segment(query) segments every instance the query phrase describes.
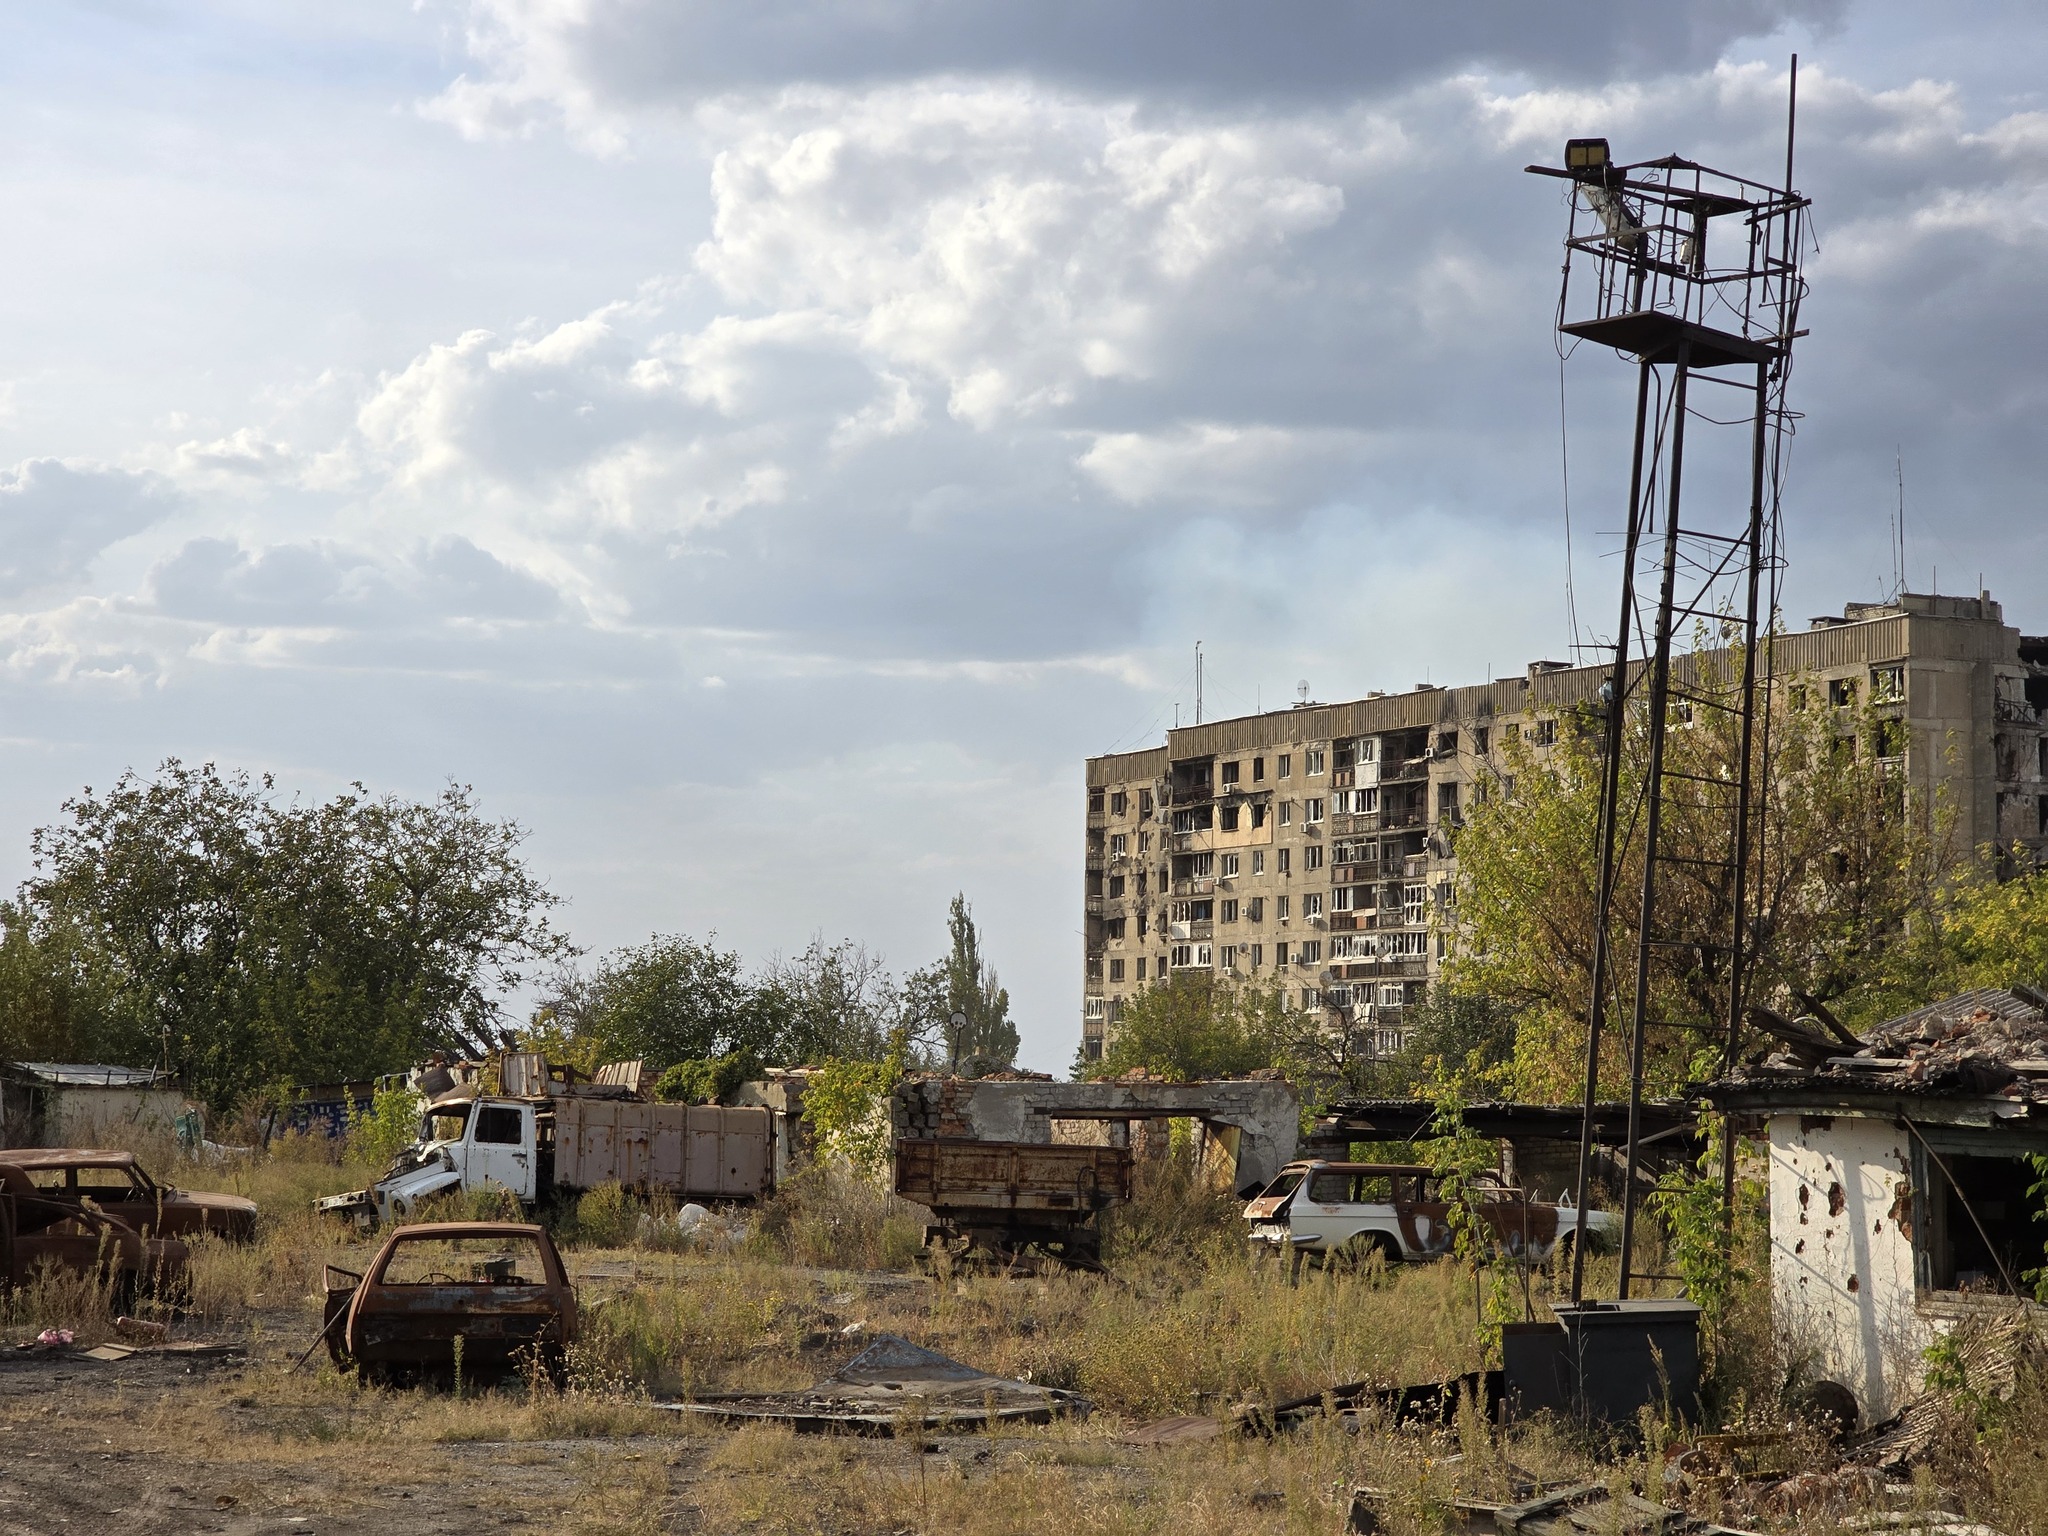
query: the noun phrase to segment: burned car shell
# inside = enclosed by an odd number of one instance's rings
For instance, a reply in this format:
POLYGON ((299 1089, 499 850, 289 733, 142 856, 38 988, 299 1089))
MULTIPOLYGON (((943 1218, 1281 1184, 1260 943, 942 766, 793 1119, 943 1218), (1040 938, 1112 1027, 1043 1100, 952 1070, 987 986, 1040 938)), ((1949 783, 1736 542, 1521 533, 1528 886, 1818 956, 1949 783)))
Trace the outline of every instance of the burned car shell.
POLYGON ((0 1164, 0 1290, 30 1284, 48 1273, 89 1278, 106 1287, 109 1304, 115 1310, 125 1310, 138 1295, 178 1297, 188 1284, 189 1248, 177 1239, 145 1236, 122 1222, 78 1203, 45 1198, 19 1169, 0 1164))
MULTIPOLYGON (((1243 1212, 1254 1248, 1286 1253, 1363 1256, 1376 1249, 1390 1260, 1429 1260, 1449 1253, 1453 1242, 1449 1203, 1441 1198, 1438 1172, 1426 1166, 1311 1161, 1288 1164, 1268 1187, 1246 1205, 1243 1212)), ((1578 1217, 1575 1205, 1530 1199, 1523 1191, 1481 1177, 1475 1205, 1490 1242, 1512 1256, 1545 1261, 1562 1234, 1568 1237, 1578 1217)), ((1589 1232, 1604 1235, 1615 1220, 1609 1212, 1588 1212, 1589 1232)))
POLYGON ((456 1338, 462 1339, 461 1370, 483 1374, 521 1368, 529 1357, 552 1374, 559 1375, 566 1346, 575 1341, 578 1327, 576 1297, 559 1253, 543 1227, 522 1223, 450 1222, 401 1226, 389 1235, 360 1277, 329 1265, 324 1322, 329 1352, 340 1369, 358 1368, 374 1380, 424 1372, 447 1374, 456 1367, 456 1338), (475 1265, 470 1276, 435 1275, 414 1283, 390 1280, 391 1266, 407 1244, 459 1241, 529 1247, 539 1262, 538 1280, 512 1280, 488 1276, 489 1263, 475 1265))
POLYGON ((42 1198, 74 1202, 88 1198, 100 1211, 143 1233, 176 1238, 211 1233, 238 1242, 254 1238, 259 1210, 253 1201, 234 1195, 181 1190, 154 1180, 130 1152, 105 1149, 0 1149, 0 1163, 26 1173, 42 1198))

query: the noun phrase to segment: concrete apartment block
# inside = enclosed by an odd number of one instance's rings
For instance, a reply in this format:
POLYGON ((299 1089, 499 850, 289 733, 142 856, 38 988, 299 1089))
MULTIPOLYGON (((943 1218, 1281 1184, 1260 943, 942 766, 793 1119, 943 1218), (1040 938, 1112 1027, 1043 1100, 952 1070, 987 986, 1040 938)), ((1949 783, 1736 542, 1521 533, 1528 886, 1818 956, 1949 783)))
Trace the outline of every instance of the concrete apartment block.
MULTIPOLYGON (((1086 762, 1083 1057, 1098 1058, 1126 998, 1178 970, 1226 972, 1280 984, 1290 1005, 1363 1028, 1369 1049, 1398 1050, 1404 1012, 1425 998, 1455 924, 1456 866, 1449 835, 1478 795, 1491 791, 1506 742, 1517 737, 1541 754, 1555 744, 1562 719, 1598 694, 1606 669, 1538 660, 1521 676, 1463 688, 1428 687, 1335 704, 1313 704, 1175 729, 1162 747, 1092 758, 1086 762)), ((1853 604, 1775 642, 1778 686, 1838 712, 1841 731, 1854 731, 1866 704, 1880 716, 1879 740, 1858 744, 1895 767, 1922 797, 1941 791, 1968 846, 1995 844, 2037 864, 2048 841, 2048 638, 2020 636, 1987 593, 1971 598, 1903 593, 1891 602, 1853 604)))

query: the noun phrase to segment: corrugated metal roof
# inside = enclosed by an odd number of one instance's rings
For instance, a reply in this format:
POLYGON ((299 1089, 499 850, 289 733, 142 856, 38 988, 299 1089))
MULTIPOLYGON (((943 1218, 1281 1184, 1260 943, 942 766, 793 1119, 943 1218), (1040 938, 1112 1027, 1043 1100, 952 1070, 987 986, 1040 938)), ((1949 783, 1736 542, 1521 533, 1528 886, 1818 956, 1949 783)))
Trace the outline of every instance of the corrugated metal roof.
POLYGON ((137 1088, 172 1083, 172 1075, 154 1069, 89 1063, 20 1062, 15 1069, 48 1084, 60 1086, 137 1088))

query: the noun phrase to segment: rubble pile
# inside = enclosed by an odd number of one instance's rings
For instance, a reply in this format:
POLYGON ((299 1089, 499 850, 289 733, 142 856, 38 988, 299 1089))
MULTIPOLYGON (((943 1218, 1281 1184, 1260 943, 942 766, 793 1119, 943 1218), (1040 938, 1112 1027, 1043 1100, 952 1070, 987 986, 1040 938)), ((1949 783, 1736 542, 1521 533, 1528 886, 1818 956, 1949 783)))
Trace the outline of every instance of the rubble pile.
POLYGON ((1980 989, 1955 995, 1886 1022, 1861 1038, 1811 1018, 1792 1021, 1773 1016, 1758 1019, 1775 1039, 1774 1049, 1731 1074, 1730 1084, 1754 1088, 1789 1082, 1915 1093, 1955 1093, 2002 1097, 2021 1103, 2048 1103, 2048 995, 2026 987, 1980 989))

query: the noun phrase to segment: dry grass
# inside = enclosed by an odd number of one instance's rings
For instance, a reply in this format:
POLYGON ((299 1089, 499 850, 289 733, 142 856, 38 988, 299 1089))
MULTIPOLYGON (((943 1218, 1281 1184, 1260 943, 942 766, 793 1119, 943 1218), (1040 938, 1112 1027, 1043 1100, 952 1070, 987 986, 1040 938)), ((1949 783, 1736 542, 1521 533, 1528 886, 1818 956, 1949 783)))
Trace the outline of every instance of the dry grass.
MULTIPOLYGON (((196 1383, 161 1399, 100 1401, 80 1423, 107 1444, 244 1466, 252 1488, 329 1475, 338 1490, 366 1459, 423 1488, 464 1473, 461 1456, 547 1460, 551 1529, 797 1532, 1327 1532, 1340 1530, 1353 1485, 1379 1487, 1386 1530, 1436 1533, 1455 1494, 1505 1496, 1512 1469, 1558 1480, 1592 1477, 1662 1495, 1658 1426, 1638 1455, 1596 1464, 1583 1444, 1545 1423, 1519 1427, 1506 1444, 1469 1417, 1454 1430, 1428 1435, 1368 1424, 1355 1434, 1325 1424, 1277 1441, 1227 1439, 1183 1450, 1121 1447, 1114 1436, 1132 1421, 1308 1394, 1339 1382, 1436 1380, 1479 1364, 1471 1275, 1453 1265, 1284 1271, 1246 1257, 1235 1202, 1209 1196, 1170 1170, 1154 1173, 1105 1234, 1111 1275, 914 1272, 921 1221, 916 1210, 875 1191, 813 1174, 745 1218, 745 1232, 691 1240, 613 1191, 594 1192, 556 1224, 584 1297, 586 1330, 565 1393, 516 1382, 466 1394, 372 1391, 334 1373, 322 1354, 294 1375, 284 1365, 316 1332, 323 1264, 360 1269, 372 1248, 310 1211, 314 1197, 362 1184, 371 1171, 330 1161, 325 1144, 285 1143, 267 1158, 197 1167, 152 1157, 152 1170, 182 1186, 247 1193, 265 1212, 253 1244, 195 1243, 192 1301, 173 1331, 249 1342, 254 1362, 240 1376, 196 1383), (775 1429, 720 1430, 658 1410, 650 1396, 801 1387, 886 1330, 991 1371, 1081 1392, 1097 1406, 1089 1421, 924 1443, 797 1437, 775 1429)), ((1988 1425, 1961 1425, 1939 1477, 1980 1518, 2013 1536, 2048 1536, 2048 1459, 2031 1430, 2048 1416, 2048 1380, 2032 1379, 1988 1425)), ((1728 1423, 1760 1428, 1784 1422, 1780 1390, 1789 1375, 1759 1286, 1737 1304, 1725 1333, 1719 1405, 1728 1423)), ((9 1337, 70 1325, 88 1342, 107 1333, 105 1301, 77 1282, 53 1282, 10 1297, 0 1321, 9 1337)), ((1736 1523, 1763 1530, 1825 1529, 1811 1517, 1752 1516, 1736 1523)), ((1596 1293, 1614 1285, 1614 1257, 1588 1260, 1596 1293)), ((1554 1278, 1533 1275, 1527 1295, 1541 1316, 1554 1278)), ((1818 1469, 1831 1461, 1817 1441, 1798 1458, 1818 1469)))

